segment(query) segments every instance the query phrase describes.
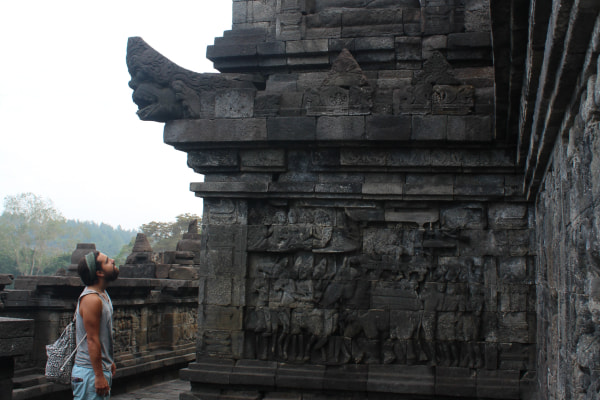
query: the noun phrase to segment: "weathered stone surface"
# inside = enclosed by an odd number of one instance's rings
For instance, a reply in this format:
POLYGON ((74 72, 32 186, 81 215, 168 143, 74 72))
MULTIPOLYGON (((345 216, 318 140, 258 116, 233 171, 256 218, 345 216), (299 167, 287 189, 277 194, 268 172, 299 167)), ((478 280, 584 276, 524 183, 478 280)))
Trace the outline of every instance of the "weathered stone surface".
POLYGON ((366 119, 366 138, 369 140, 392 140, 397 141, 408 140, 411 138, 412 128, 412 122, 409 117, 401 116, 389 116, 368 116, 366 119))
MULTIPOLYGON (((532 202, 522 198, 522 167, 514 153, 518 146, 530 146, 497 129, 506 119, 516 133, 515 114, 523 78, 517 64, 525 59, 518 41, 509 42, 511 31, 528 31, 509 4, 510 21, 501 19, 498 5, 486 1, 405 0, 235 1, 235 35, 220 40, 208 51, 221 71, 258 72, 264 79, 253 78, 254 87, 227 86, 205 90, 215 94, 202 110, 212 110, 195 121, 169 121, 165 131, 165 142, 190 153, 190 166, 206 175, 205 182, 191 184, 192 191, 206 200, 199 272, 203 288, 200 299, 198 354, 237 362, 188 376, 199 395, 202 382, 225 388, 229 392, 207 393, 217 399, 244 397, 326 399, 354 391, 365 397, 450 396, 465 398, 518 398, 521 384, 536 368, 531 355, 536 342, 535 281, 546 276, 533 274, 536 261, 532 202), (503 82, 504 69, 511 75, 508 88, 503 82), (500 114, 510 105, 512 115, 500 114)), ((582 190, 589 177, 575 173, 548 186, 557 189, 559 182, 572 181, 571 193, 548 200, 549 204, 563 204, 579 196, 592 199, 592 191, 582 190)), ((591 214, 579 215, 584 206, 570 208, 566 238, 594 230, 591 214)), ((586 293, 584 271, 564 276, 555 264, 548 274, 576 284, 579 295, 586 293)), ((572 248, 573 259, 595 263, 593 253, 553 240, 547 250, 572 248)), ((560 321, 571 315, 565 300, 560 306, 551 300, 560 321)), ((568 158, 570 165, 589 165, 590 156, 568 158)), ((583 372, 595 361, 579 351, 583 372)), ((572 157, 579 142, 572 139, 565 157, 572 157)), ((593 334, 581 338, 580 349, 596 340, 593 334)), ((596 114, 584 106, 586 122, 596 114)), ((553 320, 545 313, 542 325, 553 320)))
POLYGON ((251 120, 233 119, 225 119, 219 120, 209 119, 171 121, 165 125, 164 138, 165 143, 176 146, 180 144, 191 144, 199 142, 212 141, 218 142, 225 141, 254 141, 267 139, 267 134, 266 119, 262 118, 249 119, 251 120))
POLYGON ((316 119, 313 117, 280 117, 276 118, 269 118, 267 121, 267 139, 275 141, 279 140, 286 141, 297 141, 295 140, 311 141, 315 140, 316 134, 316 119))
POLYGON ((317 140, 360 140, 364 138, 365 128, 365 121, 363 116, 350 116, 332 117, 322 116, 317 119, 316 134, 317 140))

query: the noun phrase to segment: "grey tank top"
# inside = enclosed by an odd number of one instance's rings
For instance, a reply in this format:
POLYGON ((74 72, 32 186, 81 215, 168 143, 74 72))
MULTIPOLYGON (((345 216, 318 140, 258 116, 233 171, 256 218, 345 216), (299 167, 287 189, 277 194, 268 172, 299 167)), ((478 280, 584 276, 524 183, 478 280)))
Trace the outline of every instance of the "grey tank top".
POLYGON ((99 335, 101 347, 102 363, 104 371, 111 371, 111 367, 114 361, 113 352, 113 338, 112 319, 113 309, 111 299, 105 291, 106 298, 96 291, 86 287, 79 297, 76 312, 76 333, 77 343, 82 343, 77 350, 75 360, 75 364, 81 367, 92 368, 89 352, 87 340, 82 340, 86 332, 84 327, 83 320, 79 312, 79 305, 82 297, 89 295, 96 295, 100 297, 103 303, 99 335))

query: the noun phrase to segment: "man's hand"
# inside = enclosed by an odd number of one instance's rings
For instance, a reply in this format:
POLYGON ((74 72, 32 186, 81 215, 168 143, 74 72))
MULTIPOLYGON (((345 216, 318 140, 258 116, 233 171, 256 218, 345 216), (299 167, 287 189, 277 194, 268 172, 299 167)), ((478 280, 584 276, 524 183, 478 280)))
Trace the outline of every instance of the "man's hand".
POLYGON ((100 396, 108 396, 110 391, 110 386, 109 386, 107 381, 103 374, 95 377, 95 387, 96 393, 100 396))
POLYGON ((113 361, 111 368, 111 373, 113 377, 114 377, 114 376, 116 372, 116 366, 114 362, 113 361))

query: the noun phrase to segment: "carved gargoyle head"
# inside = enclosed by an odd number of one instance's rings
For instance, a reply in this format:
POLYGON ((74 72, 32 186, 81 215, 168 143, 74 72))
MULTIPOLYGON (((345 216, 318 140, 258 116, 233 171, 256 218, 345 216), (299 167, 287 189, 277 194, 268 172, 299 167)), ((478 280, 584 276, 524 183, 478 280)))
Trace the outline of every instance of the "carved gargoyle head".
POLYGON ((128 40, 126 61, 131 78, 129 85, 134 91, 132 97, 134 102, 138 107, 137 114, 141 120, 162 122, 183 118, 183 107, 171 85, 172 77, 178 72, 179 67, 168 60, 148 45, 140 37, 133 37, 128 40))

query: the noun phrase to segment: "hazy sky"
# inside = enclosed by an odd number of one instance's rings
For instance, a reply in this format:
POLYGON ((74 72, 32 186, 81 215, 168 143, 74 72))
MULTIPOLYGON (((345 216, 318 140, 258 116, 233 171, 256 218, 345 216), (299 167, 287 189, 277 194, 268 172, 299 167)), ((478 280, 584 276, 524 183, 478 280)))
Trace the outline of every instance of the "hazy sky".
POLYGON ((186 166, 186 154, 162 143, 162 123, 140 121, 135 113, 138 107, 131 100, 132 91, 128 86, 129 76, 125 62, 127 37, 140 36, 155 49, 182 67, 198 72, 214 72, 211 62, 205 58, 206 47, 231 26, 231 0, 114 1, 0 0, 0 192, 0 201, 8 195, 30 192, 49 198, 66 218, 94 221, 134 229, 149 221, 173 221, 176 215, 187 212, 202 215, 202 200, 189 191, 189 183, 203 179, 186 166))

